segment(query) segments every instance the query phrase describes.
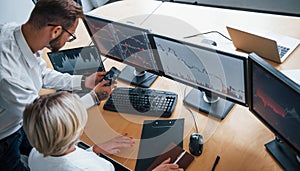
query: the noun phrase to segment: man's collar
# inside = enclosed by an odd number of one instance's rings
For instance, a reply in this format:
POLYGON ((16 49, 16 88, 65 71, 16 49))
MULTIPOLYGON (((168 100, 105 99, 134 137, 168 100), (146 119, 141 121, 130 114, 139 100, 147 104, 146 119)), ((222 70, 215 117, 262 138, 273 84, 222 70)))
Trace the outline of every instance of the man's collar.
POLYGON ((14 30, 14 34, 16 42, 18 45, 22 54, 24 57, 30 68, 36 67, 38 64, 38 60, 37 60, 35 55, 34 55, 26 41, 21 29, 21 26, 19 26, 14 30))

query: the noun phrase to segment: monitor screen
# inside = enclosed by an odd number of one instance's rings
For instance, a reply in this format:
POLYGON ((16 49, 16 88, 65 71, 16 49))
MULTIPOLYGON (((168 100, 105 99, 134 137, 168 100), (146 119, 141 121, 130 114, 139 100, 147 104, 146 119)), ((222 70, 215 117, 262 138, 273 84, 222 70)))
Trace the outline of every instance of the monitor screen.
POLYGON ((250 101, 249 103, 250 111, 256 115, 272 132, 282 140, 288 144, 296 151, 299 156, 300 152, 300 138, 299 134, 300 128, 300 86, 285 76, 279 71, 255 54, 253 53, 249 55, 249 81, 250 85, 249 89, 250 101))
POLYGON ((102 55, 113 59, 130 65, 138 69, 155 73, 158 73, 158 68, 152 49, 150 42, 148 38, 149 31, 145 29, 137 27, 122 23, 115 22, 101 18, 87 15, 84 22, 88 31, 94 42, 100 51, 102 55))
POLYGON ((246 65, 246 57, 244 57, 214 49, 185 42, 180 41, 159 35, 152 35, 153 40, 157 50, 157 53, 160 59, 160 66, 165 76, 209 93, 213 93, 219 96, 241 104, 246 105, 247 100, 246 97, 246 87, 247 81, 246 76, 247 72, 246 65))
POLYGON ((83 75, 87 76, 95 72, 100 71, 105 71, 100 55, 98 52, 97 48, 94 46, 89 46, 85 47, 82 47, 70 49, 63 50, 56 52, 48 52, 48 56, 51 62, 54 69, 55 70, 64 73, 68 73, 72 75, 83 75))

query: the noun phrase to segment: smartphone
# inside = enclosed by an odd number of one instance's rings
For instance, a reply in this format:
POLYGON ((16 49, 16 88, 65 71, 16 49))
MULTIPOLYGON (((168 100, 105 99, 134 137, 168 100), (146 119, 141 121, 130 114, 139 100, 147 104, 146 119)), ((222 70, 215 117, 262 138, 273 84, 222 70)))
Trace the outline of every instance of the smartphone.
POLYGON ((105 85, 105 86, 109 86, 114 83, 115 80, 119 75, 121 73, 117 68, 113 67, 107 72, 108 73, 104 76, 103 80, 109 80, 110 82, 106 84, 105 85))
POLYGON ((90 146, 84 142, 80 141, 76 144, 76 145, 81 148, 85 150, 89 148, 90 148, 90 146))

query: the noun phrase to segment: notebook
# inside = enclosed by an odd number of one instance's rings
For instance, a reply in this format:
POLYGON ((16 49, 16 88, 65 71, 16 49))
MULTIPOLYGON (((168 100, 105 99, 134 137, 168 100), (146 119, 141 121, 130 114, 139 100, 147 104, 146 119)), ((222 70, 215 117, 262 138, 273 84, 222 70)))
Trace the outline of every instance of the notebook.
MULTIPOLYGON (((54 69, 54 70, 58 71, 62 73, 68 73, 72 75, 79 75, 88 76, 98 71, 105 71, 105 69, 97 48, 94 46, 87 46, 85 47, 81 47, 70 49, 63 50, 56 52, 49 52, 47 53, 52 65, 54 69)), ((91 89, 84 88, 81 90, 74 90, 73 92, 79 95, 80 96, 82 96, 91 91, 91 89)))
POLYGON ((238 49, 249 53, 254 52, 260 56, 267 59, 271 60, 277 63, 282 63, 292 52, 292 51, 296 49, 299 43, 299 40, 291 37, 269 33, 266 38, 266 36, 259 35, 257 34, 251 33, 234 28, 227 26, 227 30, 232 40, 234 46, 238 49))
POLYGON ((168 158, 170 157, 171 159, 170 163, 175 163, 179 165, 179 168, 186 170, 189 165, 191 164, 194 159, 194 156, 182 148, 178 146, 175 144, 171 143, 160 156, 157 157, 152 164, 148 167, 147 171, 151 171, 156 167, 159 165, 168 158))

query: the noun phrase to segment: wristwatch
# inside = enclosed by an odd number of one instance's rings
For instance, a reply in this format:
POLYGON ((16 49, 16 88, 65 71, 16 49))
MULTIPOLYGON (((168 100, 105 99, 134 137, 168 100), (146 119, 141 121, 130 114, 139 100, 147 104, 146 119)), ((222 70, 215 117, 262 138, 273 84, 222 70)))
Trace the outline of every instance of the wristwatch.
POLYGON ((90 94, 93 99, 93 100, 95 104, 95 105, 99 105, 100 103, 100 101, 98 97, 96 92, 93 90, 88 94, 90 94))
POLYGON ((81 82, 81 89, 87 88, 85 86, 85 80, 86 76, 82 75, 81 82))

